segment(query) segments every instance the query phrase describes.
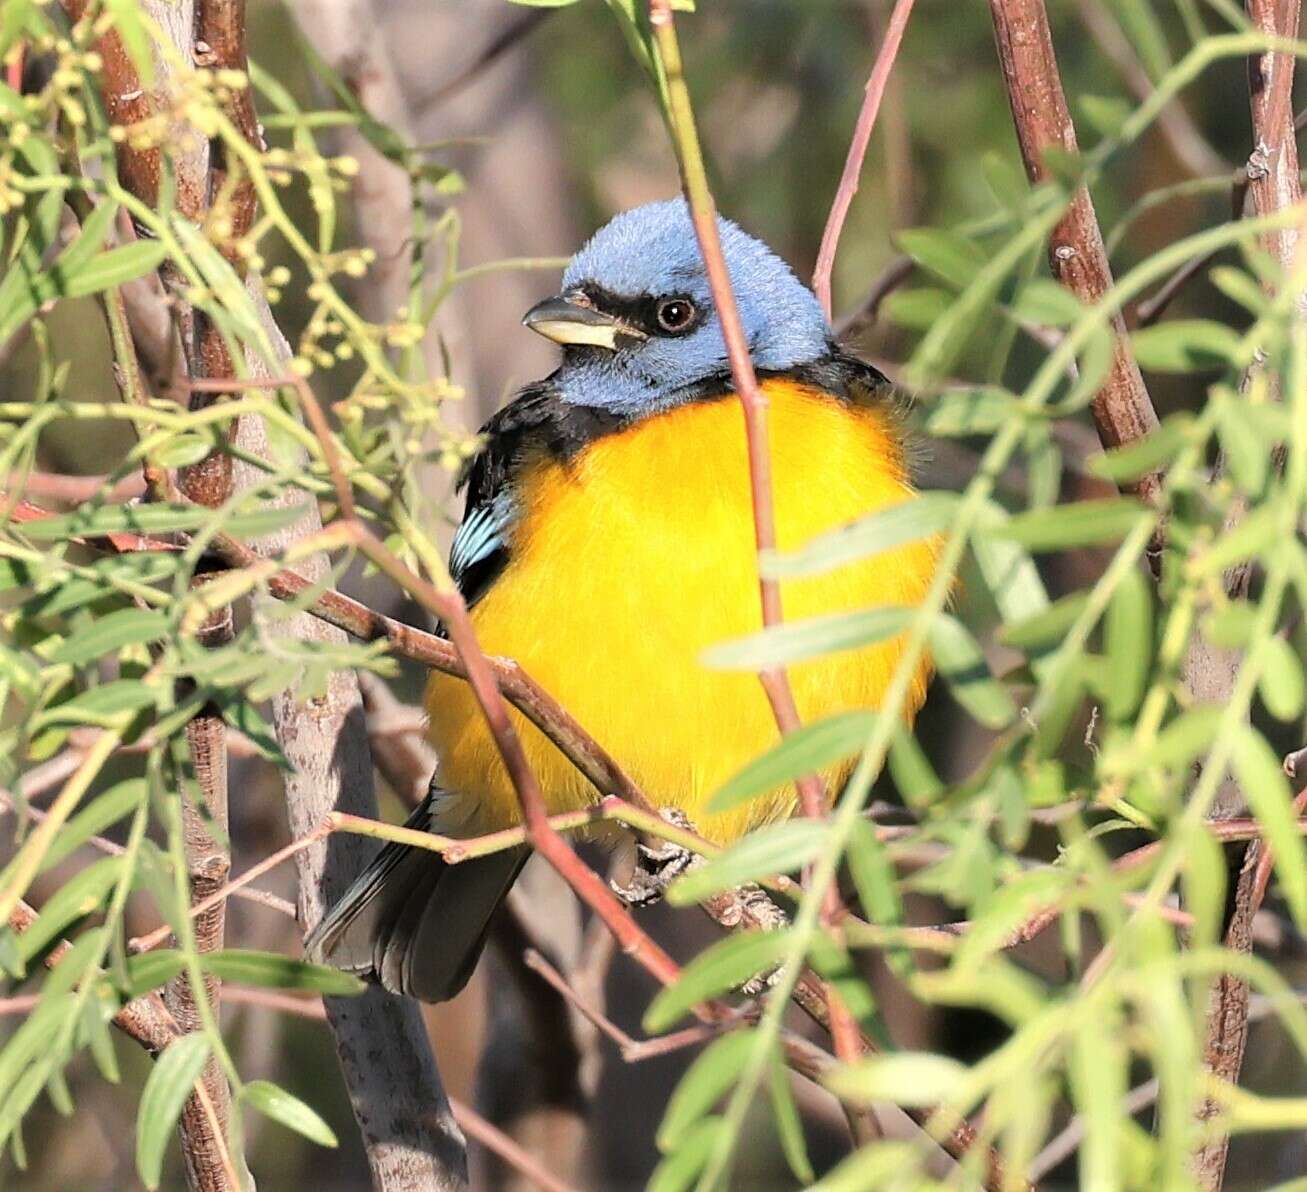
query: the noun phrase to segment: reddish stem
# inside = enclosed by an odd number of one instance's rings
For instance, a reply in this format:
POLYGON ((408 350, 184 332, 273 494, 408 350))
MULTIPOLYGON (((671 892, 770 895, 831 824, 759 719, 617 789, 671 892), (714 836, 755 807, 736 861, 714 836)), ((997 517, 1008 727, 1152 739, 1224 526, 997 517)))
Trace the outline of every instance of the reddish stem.
POLYGON ((822 237, 813 278, 813 288, 828 319, 832 316, 831 279, 839 240, 848 212, 857 189, 866 153, 892 69, 914 4, 914 0, 897 0, 866 86, 863 103, 856 123, 843 170, 822 237))

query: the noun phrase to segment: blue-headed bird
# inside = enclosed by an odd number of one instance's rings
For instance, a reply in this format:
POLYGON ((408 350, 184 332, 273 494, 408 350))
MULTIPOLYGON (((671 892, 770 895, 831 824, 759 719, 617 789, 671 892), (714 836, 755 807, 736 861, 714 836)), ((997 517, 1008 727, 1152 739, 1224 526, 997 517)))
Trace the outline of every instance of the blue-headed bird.
MULTIPOLYGON (((795 795, 787 788, 719 814, 708 809, 713 793, 741 767, 776 743, 777 727, 756 675, 705 668, 705 648, 759 630, 761 623, 753 513, 743 415, 734 391, 721 326, 686 204, 678 198, 623 212, 595 234, 565 268, 561 293, 531 308, 523 323, 562 346, 561 366, 547 379, 526 387, 482 428, 483 446, 464 471, 466 514, 451 546, 450 567, 485 651, 517 659, 608 751, 656 805, 678 809, 706 836, 722 843, 794 811, 795 795)), ((725 218, 718 220, 720 236, 750 353, 767 401, 778 546, 786 550, 912 496, 901 424, 888 384, 876 369, 840 351, 818 301, 778 256, 725 218)), ((461 990, 476 964, 491 918, 527 857, 521 849, 447 865, 435 853, 389 843, 312 934, 308 953, 423 1000, 443 1001, 461 990)), ((424 700, 438 763, 429 794, 407 826, 460 837, 517 825, 516 795, 468 686, 457 678, 433 673, 424 700)), ((881 606, 919 604, 933 575, 934 545, 925 540, 782 585, 786 617, 794 620, 881 606)), ((803 720, 878 706, 903 646, 892 639, 792 665, 788 676, 803 720)), ((596 801, 598 793, 542 733, 514 710, 517 731, 552 814, 596 801)), ((905 714, 912 717, 924 697, 929 664, 920 664, 905 714)), ((847 763, 823 775, 833 790, 848 776, 847 763)))

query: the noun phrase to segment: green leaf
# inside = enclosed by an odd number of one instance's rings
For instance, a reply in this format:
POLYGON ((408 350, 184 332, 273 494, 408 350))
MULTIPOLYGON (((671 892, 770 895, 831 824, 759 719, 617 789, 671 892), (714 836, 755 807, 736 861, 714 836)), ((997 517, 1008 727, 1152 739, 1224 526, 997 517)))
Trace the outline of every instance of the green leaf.
POLYGON ((677 906, 691 905, 713 894, 782 873, 793 872, 809 862, 818 854, 827 840, 828 828, 824 821, 797 818, 766 826, 745 835, 723 852, 694 866, 672 884, 667 891, 668 902, 677 906))
POLYGON ((1217 403, 1219 436, 1227 467, 1241 490, 1253 498, 1263 493, 1270 472, 1272 450, 1245 415, 1246 403, 1234 398, 1227 398, 1217 403))
POLYGON ((99 727, 108 727, 123 714, 137 712, 154 704, 159 696, 158 690, 137 679, 121 679, 98 685, 43 710, 33 721, 33 730, 55 725, 87 724, 99 727))
POLYGON ((1160 470, 1172 461, 1189 441, 1193 430, 1194 421, 1191 415, 1182 413, 1170 416, 1155 430, 1141 439, 1093 457, 1088 461, 1087 470, 1093 475, 1119 484, 1134 481, 1151 472, 1160 470))
MULTIPOLYGON (((112 533, 129 532, 146 535, 199 529, 213 519, 214 511, 201 506, 159 503, 129 505, 87 506, 72 513, 23 523, 23 534, 34 542, 55 541, 78 537, 97 537, 112 533)), ((240 538, 258 538, 294 524, 304 516, 305 505, 293 505, 284 507, 260 506, 248 511, 239 511, 225 518, 221 526, 227 533, 240 538)))
POLYGON ((223 951, 202 955, 201 960, 203 970, 225 981, 262 987, 311 991, 327 996, 350 996, 363 992, 365 986, 362 981, 350 974, 334 968, 293 959, 273 953, 240 949, 224 949, 223 951))
POLYGON ((790 1170, 804 1188, 810 1185, 816 1177, 808 1154, 802 1123, 790 1084, 788 1069, 778 1055, 771 1058, 769 1090, 778 1139, 790 1170))
POLYGON ((1142 62, 1149 77, 1155 84, 1172 68, 1172 58, 1165 30, 1152 4, 1142 4, 1135 0, 1107 0, 1108 5, 1120 23, 1129 43, 1142 62))
POLYGON ((860 819, 856 822, 848 850, 846 860, 864 912, 871 922, 884 925, 893 925, 902 922, 903 909, 898 890, 896 871, 886 849, 877 837, 875 826, 866 820, 860 819))
POLYGON ((700 1120, 686 1135, 678 1147, 657 1165, 647 1187, 647 1192, 684 1192, 691 1187, 705 1166, 725 1127, 722 1117, 711 1116, 700 1120))
POLYGON ((888 768, 895 787, 907 805, 915 810, 922 810, 931 805, 944 791, 944 785, 911 729, 906 725, 898 725, 891 741, 888 756, 888 768))
POLYGON ((209 436, 195 432, 186 432, 175 436, 153 454, 157 466, 168 468, 182 468, 196 463, 205 458, 213 448, 213 442, 209 436))
MULTIPOLYGON (((918 1170, 921 1158, 911 1143, 886 1141, 862 1146, 842 1161, 819 1181, 810 1187, 809 1192, 867 1192, 871 1189, 895 1188, 903 1177, 918 1170)), ((923 1188, 934 1190, 933 1185, 925 1184, 923 1188)))
POLYGON ((1259 680, 1259 693, 1268 711, 1279 721, 1290 722, 1297 720, 1302 713, 1304 705, 1304 675, 1302 661, 1287 641, 1277 636, 1266 640, 1263 645, 1262 670, 1259 680))
POLYGON ((1079 107, 1085 119, 1102 138, 1107 139, 1116 138, 1133 111, 1132 105, 1119 97, 1108 96, 1084 95, 1079 98, 1079 107))
POLYGON ((1077 297, 1063 285, 1049 278, 1035 278, 1023 285, 1012 304, 1012 314, 1019 320, 1054 328, 1070 326, 1083 315, 1084 309, 1077 297))
POLYGON ((906 544, 920 541, 938 533, 952 525, 959 499, 955 493, 930 492, 878 511, 863 519, 817 537, 792 552, 768 552, 759 561, 764 576, 779 578, 820 574, 852 561, 872 556, 906 544))
POLYGON ((256 1080, 245 1083, 240 1099, 271 1119, 322 1146, 335 1148, 338 1144, 335 1134, 319 1114, 301 1100, 275 1084, 265 1080, 256 1080))
POLYGON ((110 15, 112 27, 121 38, 141 82, 148 88, 154 82, 154 59, 151 36, 138 0, 105 0, 105 11, 110 15))
POLYGON ((160 988, 180 974, 185 969, 185 958, 180 951, 172 949, 156 949, 151 951, 128 957, 126 961, 127 983, 121 992, 125 1000, 130 1000, 160 988))
POLYGON ((1222 532, 1207 550, 1189 562, 1187 569, 1194 578, 1210 578, 1223 572, 1227 569, 1259 555, 1281 539, 1283 519, 1280 509, 1275 504, 1264 504, 1253 509, 1233 528, 1222 532))
POLYGON ((699 1003, 730 991, 768 971, 781 960, 790 942, 790 928, 773 931, 743 931, 727 937, 698 955, 684 970, 676 983, 660 991, 644 1014, 644 1028, 651 1033, 660 1033, 673 1025, 699 1003))
POLYGON ((138 1174, 147 1188, 154 1189, 161 1183, 164 1154, 183 1106, 205 1066, 210 1052, 209 1040, 202 1034, 187 1034, 170 1043, 158 1057, 144 1087, 137 1115, 136 1160, 138 1174))
POLYGON ((1150 371, 1161 372, 1186 373, 1239 365, 1240 335, 1230 327, 1210 320, 1171 320, 1136 331, 1131 337, 1131 345, 1140 367, 1150 371))
POLYGON ((1049 598, 1034 562, 1021 546, 1000 536, 1000 530, 1010 522, 1010 515, 994 501, 987 501, 977 521, 980 533, 973 537, 971 548, 984 580, 1005 623, 1013 623, 1033 616, 1049 607, 1049 598))
POLYGON ((1173 769, 1188 767, 1196 757, 1210 748, 1219 724, 1221 709, 1213 705, 1199 705, 1187 710, 1165 727, 1151 747, 1144 750, 1139 763, 1173 769))
POLYGON ((140 806, 146 792, 144 779, 132 778, 116 784, 98 796, 76 815, 60 830, 42 864, 42 872, 48 871, 74 852, 92 837, 100 834, 140 806))
POLYGON ((1081 408, 1090 402, 1098 392, 1111 369, 1115 356, 1114 338, 1110 329, 1106 327, 1096 327, 1077 355, 1077 376, 1059 405, 1059 413, 1064 413, 1081 408))
POLYGON ((929 628, 929 643, 936 667, 958 701, 980 724, 993 729, 1003 728, 1015 721, 1017 710, 1008 692, 991 673, 980 648, 971 634, 957 619, 946 613, 940 613, 933 619, 929 628))
POLYGON ((669 1100, 657 1134, 657 1146, 664 1152, 673 1150, 682 1144, 689 1133, 735 1083, 757 1038, 751 1028, 732 1031, 713 1041, 696 1059, 678 1083, 669 1100))
POLYGON ((1267 293, 1251 275, 1243 270, 1231 266, 1221 265, 1210 270, 1209 277, 1214 286, 1233 301, 1238 303, 1254 315, 1261 315, 1267 308, 1267 293))
POLYGON ((961 1086, 968 1073, 966 1066, 947 1056, 921 1052, 905 1053, 871 1056, 855 1064, 838 1066, 824 1078, 823 1082, 839 1099, 858 1105, 871 1105, 878 1102, 911 1107, 931 1106, 947 1099, 961 1086))
POLYGON ((1139 706, 1147 686, 1153 657, 1153 606, 1152 585, 1137 568, 1126 573, 1113 595, 1108 607, 1105 624, 1105 646, 1111 680, 1104 692, 1104 702, 1109 716, 1119 723, 1132 718, 1139 706))
POLYGON ((1051 605, 1017 621, 1000 626, 997 637, 1003 644, 1027 653, 1043 654, 1060 646, 1070 628, 1083 612, 1088 599, 1087 593, 1079 591, 1060 598, 1051 605))
POLYGON ((870 735, 875 722, 875 714, 867 711, 851 711, 811 722, 788 734, 776 745, 749 763, 710 798, 708 807, 711 812, 721 812, 792 782, 806 775, 818 773, 837 762, 860 752, 870 735))
MULTIPOLYGON (((1061 203, 1046 202, 1039 214, 1027 219, 1017 232, 977 273, 965 290, 943 315, 934 322, 914 352, 905 371, 905 382, 912 387, 923 387, 946 373, 991 312, 1003 283, 1053 227, 1061 208, 1061 203)), ((1054 198, 1050 189, 1032 194, 1032 199, 1054 198)))
POLYGON ((64 642, 51 656, 51 661, 77 666, 104 659, 127 646, 147 643, 161 638, 168 632, 169 618, 164 612, 134 608, 125 608, 97 618, 89 625, 64 642))
POLYGON ((981 169, 989 189, 998 203, 1014 212, 1020 211, 1029 196, 1029 185, 1025 172, 1014 157, 988 150, 981 158, 981 169))
POLYGON ((1273 850, 1275 869, 1279 877, 1283 895, 1299 932, 1307 930, 1307 849, 1299 830, 1289 783, 1278 760, 1263 736, 1251 727, 1240 726, 1234 739, 1232 759, 1234 772, 1252 811, 1263 830, 1267 844, 1273 850))
POLYGON ((970 284, 985 262, 985 255, 975 243, 954 232, 936 228, 903 229, 894 238, 899 248, 923 269, 960 290, 970 284))
POLYGON ((946 313, 954 297, 949 291, 934 287, 916 287, 911 289, 898 289, 886 296, 881 305, 881 309, 886 319, 899 326, 911 330, 926 330, 946 313))
POLYGON ((21 963, 26 966, 74 923, 99 909, 120 875, 122 861, 116 857, 107 857, 89 865, 70 879, 45 901, 35 922, 18 937, 17 947, 21 963))
POLYGON ((988 528, 989 534, 1011 540, 1034 552, 1066 550, 1121 541, 1146 517, 1152 516, 1137 502, 1127 497, 1083 501, 1014 515, 1005 523, 988 528))
POLYGON ((867 646, 896 636, 908 626, 915 612, 912 608, 889 606, 855 612, 836 614, 789 622, 763 630, 752 635, 708 648, 701 657, 704 666, 714 669, 753 671, 867 646))
POLYGON ((58 265, 51 270, 52 281, 61 296, 72 298, 88 296, 133 280, 155 270, 167 256, 166 248, 157 240, 143 239, 98 254, 76 269, 58 265))
POLYGON ((1036 914, 1054 905, 1075 878, 1063 869, 1050 867, 1021 874, 1002 886, 986 904, 984 913, 961 939, 954 962, 954 968, 976 967, 1006 945, 1013 933, 1036 914))
POLYGON ((992 433, 1011 420, 1015 412, 1015 399, 1009 391, 998 387, 982 387, 971 389, 946 390, 934 400, 924 422, 925 429, 930 435, 944 437, 959 437, 992 433))

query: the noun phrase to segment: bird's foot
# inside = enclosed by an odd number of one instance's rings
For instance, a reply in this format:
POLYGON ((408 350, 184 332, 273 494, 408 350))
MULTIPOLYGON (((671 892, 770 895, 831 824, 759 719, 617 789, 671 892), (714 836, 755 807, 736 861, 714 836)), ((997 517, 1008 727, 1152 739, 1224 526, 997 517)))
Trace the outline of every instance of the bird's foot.
MULTIPOLYGON (((637 840, 634 869, 626 883, 611 881, 611 888, 627 904, 634 907, 645 907, 660 902, 672 882, 700 860, 695 853, 673 842, 664 840, 637 840)), ((684 812, 674 808, 660 810, 661 817, 679 828, 693 831, 693 826, 684 812)))

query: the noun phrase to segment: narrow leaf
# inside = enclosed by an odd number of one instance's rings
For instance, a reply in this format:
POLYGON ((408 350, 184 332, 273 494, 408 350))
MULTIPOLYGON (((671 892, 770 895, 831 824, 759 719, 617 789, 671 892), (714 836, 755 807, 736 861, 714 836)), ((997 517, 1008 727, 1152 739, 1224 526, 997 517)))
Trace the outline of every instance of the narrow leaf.
POLYGON ((825 823, 809 819, 793 819, 761 828, 746 835, 724 852, 693 867, 669 887, 666 898, 673 905, 691 905, 713 894, 779 874, 798 870, 818 854, 826 840, 828 829, 825 823))
POLYGON ((875 724, 875 714, 868 711, 852 711, 811 722, 788 734, 776 745, 748 764, 711 797, 708 806, 710 811, 721 812, 777 789, 806 775, 820 772, 837 762, 861 752, 875 724))
POLYGON ((245 1083, 242 1094, 242 1100, 271 1119, 322 1146, 335 1148, 338 1144, 336 1136, 320 1115, 303 1101, 271 1082, 262 1079, 245 1083))
POLYGON ((209 1056, 209 1040, 202 1034, 186 1034, 168 1045, 157 1059, 144 1087, 137 1114, 136 1163, 139 1176, 147 1188, 156 1189, 161 1181, 164 1155, 174 1127, 185 1103, 209 1056))
POLYGON ((790 929, 772 931, 748 931, 735 934, 719 942, 697 956, 682 972, 678 981, 660 992, 649 1006, 644 1017, 644 1028, 652 1033, 661 1032, 674 1024, 697 1004, 735 989, 755 977, 766 973, 781 959, 789 944, 790 929))
POLYGON ((859 648, 889 639, 901 633, 912 619, 914 609, 891 606, 848 613, 837 614, 784 623, 749 636, 711 647, 703 652, 702 663, 709 668, 731 670, 762 670, 769 667, 859 648))
POLYGON ((764 575, 777 578, 820 574, 852 561, 875 555, 899 546, 923 540, 947 528, 952 522, 958 503, 956 493, 930 492, 916 497, 904 503, 880 510, 866 518, 816 538, 793 552, 772 552, 759 561, 764 575))

